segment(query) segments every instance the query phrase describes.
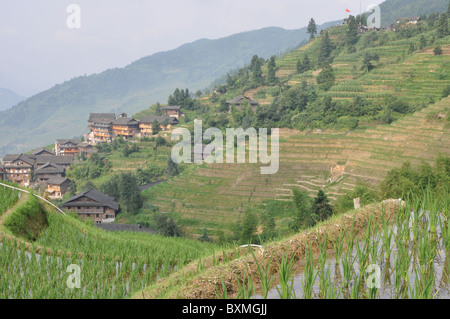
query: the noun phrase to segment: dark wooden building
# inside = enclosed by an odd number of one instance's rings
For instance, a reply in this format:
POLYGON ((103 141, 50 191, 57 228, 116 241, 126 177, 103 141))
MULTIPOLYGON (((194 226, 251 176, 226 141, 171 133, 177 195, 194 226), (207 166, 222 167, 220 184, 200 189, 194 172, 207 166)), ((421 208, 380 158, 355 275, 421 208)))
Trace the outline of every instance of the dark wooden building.
POLYGON ((120 207, 118 203, 113 198, 106 195, 98 191, 92 189, 74 196, 62 204, 63 208, 70 210, 78 214, 81 219, 91 218, 95 223, 102 223, 103 221, 108 219, 111 220, 115 219, 120 207))
POLYGON ((167 106, 162 108, 165 115, 172 117, 174 117, 178 119, 181 115, 181 106, 167 106))
POLYGON ((231 112, 231 106, 234 105, 238 108, 240 109, 245 100, 248 101, 249 104, 254 112, 255 112, 259 104, 259 103, 243 95, 233 98, 233 99, 226 102, 227 103, 229 112, 231 112))
POLYGON ((37 182, 45 182, 51 178, 55 178, 56 177, 60 178, 64 177, 65 173, 65 168, 59 165, 54 163, 49 162, 45 164, 44 164, 34 171, 36 178, 37 182))

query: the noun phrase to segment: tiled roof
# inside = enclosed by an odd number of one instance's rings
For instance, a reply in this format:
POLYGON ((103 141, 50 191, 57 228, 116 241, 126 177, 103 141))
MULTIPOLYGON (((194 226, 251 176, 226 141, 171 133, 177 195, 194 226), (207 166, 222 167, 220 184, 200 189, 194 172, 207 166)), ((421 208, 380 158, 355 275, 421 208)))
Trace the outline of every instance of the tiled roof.
MULTIPOLYGON (((91 189, 87 191, 74 196, 62 204, 63 207, 82 206, 81 202, 77 202, 77 200, 83 197, 85 197, 89 198, 102 205, 105 206, 109 207, 117 211, 119 210, 119 205, 113 198, 106 195, 93 189, 91 189)), ((92 206, 96 206, 97 205, 89 204, 92 206)), ((85 204, 85 205, 90 203, 82 203, 85 204)))
POLYGON ((231 100, 230 100, 225 103, 232 104, 241 105, 243 102, 244 98, 247 99, 251 106, 252 105, 258 105, 259 103, 245 96, 241 95, 236 97, 231 100))
POLYGON ((165 121, 167 120, 169 124, 173 125, 174 124, 178 124, 179 122, 175 117, 161 116, 152 116, 148 117, 143 117, 140 121, 140 122, 148 124, 153 124, 155 120, 159 123, 161 124, 165 121))

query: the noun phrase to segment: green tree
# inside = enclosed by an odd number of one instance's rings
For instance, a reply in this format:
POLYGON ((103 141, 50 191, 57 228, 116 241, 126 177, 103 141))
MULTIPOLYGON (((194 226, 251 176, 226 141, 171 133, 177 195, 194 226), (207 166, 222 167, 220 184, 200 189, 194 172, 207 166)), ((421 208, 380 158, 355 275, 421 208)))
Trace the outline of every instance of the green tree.
POLYGON ((442 46, 439 45, 435 46, 435 47, 433 51, 434 55, 439 56, 440 54, 441 56, 443 52, 441 47, 442 46))
POLYGON ((160 127, 160 123, 155 119, 153 123, 152 124, 152 134, 155 135, 159 133, 161 129, 160 127))
POLYGON ((449 33, 448 21, 448 17, 446 13, 442 13, 439 19, 438 23, 437 30, 436 34, 438 38, 442 38, 446 37, 449 33))
POLYGON ((319 66, 323 66, 324 64, 331 63, 330 59, 333 48, 329 35, 327 31, 325 31, 323 35, 320 47, 318 58, 318 62, 319 66))
POLYGON ((415 49, 416 50, 413 42, 410 42, 410 44, 408 52, 410 54, 414 53, 415 49))
POLYGON ((422 51, 425 47, 426 47, 427 43, 426 39, 423 34, 422 34, 419 41, 419 46, 422 51))
POLYGON ((346 34, 346 45, 350 47, 354 45, 358 42, 358 24, 356 18, 353 16, 351 14, 348 20, 348 28, 346 34))
POLYGON ((171 155, 169 155, 167 164, 166 175, 168 178, 176 176, 180 173, 179 171, 178 164, 173 161, 171 155))
POLYGON ((173 237, 181 237, 182 233, 175 221, 165 213, 157 213, 154 215, 154 219, 156 226, 156 231, 160 234, 164 236, 173 237))
POLYGON ((310 60, 307 54, 305 54, 302 61, 299 59, 297 63, 297 72, 299 73, 303 73, 308 71, 312 69, 311 61, 310 60))
POLYGON ((322 90, 327 91, 333 86, 335 82, 335 78, 334 71, 330 64, 326 64, 323 68, 322 70, 316 78, 317 82, 322 90))
POLYGON ((119 180, 119 185, 118 187, 120 195, 120 200, 121 204, 125 207, 126 211, 131 213, 135 215, 138 214, 139 210, 142 206, 143 203, 140 190, 138 181, 136 177, 133 173, 121 173, 119 180))
POLYGON ((268 82, 271 84, 275 83, 277 79, 276 76, 276 63, 275 58, 276 57, 272 56, 269 61, 268 66, 268 82))
POLYGON ((251 67, 252 71, 252 78, 255 83, 261 83, 262 81, 262 64, 261 59, 258 58, 258 56, 253 56, 257 58, 253 61, 253 58, 251 67))
POLYGON ((311 18, 308 25, 307 29, 307 33, 310 34, 310 40, 314 39, 317 33, 317 27, 314 19, 312 18, 311 18))
POLYGON ((258 222, 256 215, 253 212, 247 211, 244 216, 242 223, 240 237, 240 242, 244 244, 251 243, 256 243, 255 232, 256 234, 258 222))
POLYGON ((204 226, 202 231, 202 235, 203 236, 199 237, 199 241, 204 242, 209 242, 213 241, 209 238, 208 233, 206 226, 204 226))
POLYGON ((361 69, 366 71, 369 72, 375 68, 375 67, 372 62, 373 61, 379 61, 380 59, 379 55, 376 53, 370 52, 366 52, 364 55, 364 56, 361 69))
POLYGON ((292 229, 297 232, 301 229, 311 227, 315 225, 317 216, 314 215, 312 211, 312 205, 311 200, 306 191, 301 190, 297 188, 293 188, 294 199, 293 199, 296 210, 293 222, 291 226, 292 229))
POLYGON ((327 219, 332 216, 333 212, 333 207, 329 204, 329 200, 323 191, 324 190, 319 190, 317 196, 314 200, 314 202, 312 206, 312 210, 313 212, 317 217, 319 221, 323 221, 327 219))

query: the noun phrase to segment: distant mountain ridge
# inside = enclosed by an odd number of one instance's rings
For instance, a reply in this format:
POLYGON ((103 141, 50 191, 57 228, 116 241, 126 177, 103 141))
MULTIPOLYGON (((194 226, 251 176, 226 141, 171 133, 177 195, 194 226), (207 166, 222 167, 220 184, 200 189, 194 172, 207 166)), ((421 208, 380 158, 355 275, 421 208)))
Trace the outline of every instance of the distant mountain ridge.
MULTIPOLYGON (((11 109, 0 113, 0 155, 10 152, 16 153, 52 143, 57 138, 70 138, 81 135, 86 132, 87 118, 90 112, 126 112, 131 115, 158 101, 165 102, 175 88, 188 88, 192 91, 205 88, 213 81, 231 70, 249 63, 254 54, 267 58, 271 56, 299 46, 309 38, 305 28, 294 30, 287 30, 276 27, 269 27, 260 30, 245 32, 214 40, 202 39, 189 44, 185 44, 174 50, 154 54, 140 59, 123 68, 110 69, 98 74, 79 77, 55 86, 20 103, 11 109)), ((339 22, 338 21, 324 24, 318 29, 327 28, 339 22)))
POLYGON ((3 111, 8 109, 12 107, 24 99, 25 98, 21 96, 11 90, 10 90, 6 88, 0 88, 0 111, 3 111))

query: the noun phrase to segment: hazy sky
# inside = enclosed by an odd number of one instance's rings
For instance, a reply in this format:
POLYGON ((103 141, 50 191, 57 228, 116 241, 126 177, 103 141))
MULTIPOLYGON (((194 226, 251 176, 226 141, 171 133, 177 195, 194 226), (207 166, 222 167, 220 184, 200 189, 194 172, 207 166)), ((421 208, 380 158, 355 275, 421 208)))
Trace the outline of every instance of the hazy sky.
MULTIPOLYGON (((360 6, 359 0, 163 0, 25 0, 0 0, 0 87, 4 87, 27 96, 49 88, 56 84, 80 75, 98 73, 110 68, 126 66, 135 60, 156 52, 174 49, 179 46, 203 38, 216 39, 236 33, 272 26, 294 29, 305 27, 312 16, 318 24, 347 17, 345 9, 349 9, 355 14, 359 14, 360 6), (70 4, 77 4, 81 10, 80 18, 81 24, 80 28, 69 29, 66 22, 71 14, 66 11, 70 4)), ((363 10, 370 4, 379 4, 384 0, 361 0, 363 10)))

